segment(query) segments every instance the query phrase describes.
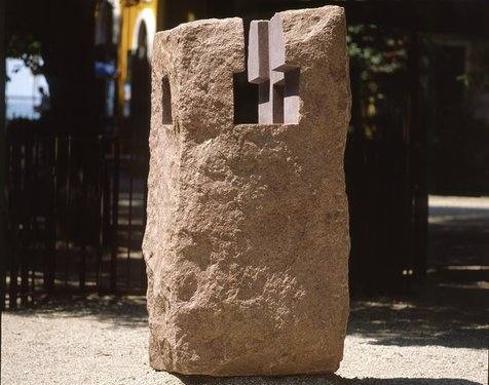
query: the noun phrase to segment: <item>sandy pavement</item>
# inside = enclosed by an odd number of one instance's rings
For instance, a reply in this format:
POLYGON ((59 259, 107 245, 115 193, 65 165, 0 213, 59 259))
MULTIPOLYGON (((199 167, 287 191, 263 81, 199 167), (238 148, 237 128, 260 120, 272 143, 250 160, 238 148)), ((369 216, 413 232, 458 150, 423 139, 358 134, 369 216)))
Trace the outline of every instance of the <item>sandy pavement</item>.
POLYGON ((235 385, 317 385, 363 384, 398 385, 460 385, 487 384, 488 355, 484 340, 489 326, 478 321, 482 314, 467 314, 444 327, 437 324, 445 322, 444 308, 435 320, 428 315, 436 311, 429 305, 414 305, 410 302, 394 301, 357 301, 353 303, 343 363, 336 376, 305 376, 269 378, 259 377, 220 379, 176 376, 163 372, 156 372, 148 366, 147 347, 148 334, 143 297, 116 298, 106 297, 80 300, 69 303, 43 305, 35 310, 24 310, 2 313, 2 340, 1 383, 20 385, 58 384, 77 385, 125 385, 140 384, 197 385, 212 384, 235 385))

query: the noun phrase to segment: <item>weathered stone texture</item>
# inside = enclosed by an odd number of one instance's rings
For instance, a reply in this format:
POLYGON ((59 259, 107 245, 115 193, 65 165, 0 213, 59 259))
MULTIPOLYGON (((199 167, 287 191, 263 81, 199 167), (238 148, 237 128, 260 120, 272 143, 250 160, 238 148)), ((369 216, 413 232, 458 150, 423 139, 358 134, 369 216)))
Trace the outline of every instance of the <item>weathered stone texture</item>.
POLYGON ((227 375, 272 375, 331 372, 337 369, 341 360, 348 312, 347 262, 349 250, 348 219, 343 166, 343 157, 350 105, 345 18, 342 8, 329 6, 321 8, 278 13, 283 32, 285 68, 300 68, 298 124, 233 124, 233 73, 245 71, 244 40, 241 18, 191 22, 157 34, 153 54, 152 118, 150 139, 151 159, 149 180, 148 218, 143 248, 148 271, 148 305, 150 329, 150 363, 155 368, 186 374, 227 375), (173 125, 163 124, 162 79, 167 78, 170 86, 173 125))

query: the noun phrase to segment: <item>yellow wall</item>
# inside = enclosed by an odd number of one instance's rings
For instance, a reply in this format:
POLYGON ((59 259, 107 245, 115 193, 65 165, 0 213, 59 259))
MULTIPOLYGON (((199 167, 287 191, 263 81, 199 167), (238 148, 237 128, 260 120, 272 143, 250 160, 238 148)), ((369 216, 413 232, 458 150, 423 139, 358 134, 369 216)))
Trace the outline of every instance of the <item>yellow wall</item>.
MULTIPOLYGON (((138 20, 141 20, 141 16, 149 17, 154 16, 155 33, 158 17, 158 0, 148 0, 130 1, 132 2, 121 0, 121 33, 118 54, 118 67, 119 71, 118 88, 118 96, 119 106, 122 108, 124 101, 124 85, 126 82, 128 74, 128 51, 131 50, 134 44, 134 38, 137 34, 136 28, 139 28, 138 20), (132 5, 127 5, 128 3, 132 3, 132 5)), ((152 33, 147 24, 147 29, 148 35, 152 33)), ((150 51, 153 47, 149 47, 150 51)))
POLYGON ((187 21, 191 21, 197 18, 201 18, 206 16, 206 2, 199 0, 134 0, 120 0, 121 4, 121 30, 118 54, 118 67, 119 71, 118 86, 118 97, 119 111, 123 112, 124 102, 124 86, 128 78, 128 51, 132 49, 139 29, 139 21, 143 14, 146 19, 151 16, 153 20, 152 31, 146 22, 148 34, 153 34, 150 38, 148 49, 152 51, 152 42, 154 35, 157 31, 168 27, 168 22, 172 25, 187 21))

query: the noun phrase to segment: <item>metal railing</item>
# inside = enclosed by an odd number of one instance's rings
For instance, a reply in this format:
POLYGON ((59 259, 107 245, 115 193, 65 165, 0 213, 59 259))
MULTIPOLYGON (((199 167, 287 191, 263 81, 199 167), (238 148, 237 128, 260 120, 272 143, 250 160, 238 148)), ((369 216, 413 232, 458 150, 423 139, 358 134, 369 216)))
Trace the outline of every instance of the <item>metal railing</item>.
POLYGON ((7 148, 8 219, 7 234, 6 267, 1 302, 4 309, 31 304, 55 293, 59 295, 97 291, 101 293, 140 292, 145 291, 146 277, 141 245, 146 217, 146 183, 148 159, 148 151, 144 146, 131 144, 117 137, 105 136, 77 137, 69 135, 42 135, 31 132, 10 131, 7 148))

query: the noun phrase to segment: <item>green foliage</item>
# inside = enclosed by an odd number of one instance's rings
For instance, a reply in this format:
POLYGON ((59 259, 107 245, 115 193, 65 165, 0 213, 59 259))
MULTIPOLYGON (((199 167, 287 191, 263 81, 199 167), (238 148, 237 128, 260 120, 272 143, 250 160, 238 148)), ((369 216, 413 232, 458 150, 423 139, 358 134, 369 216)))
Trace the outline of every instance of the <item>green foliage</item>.
POLYGON ((386 30, 376 25, 364 24, 348 26, 347 42, 352 76, 352 88, 354 100, 352 125, 356 127, 350 127, 350 133, 357 132, 366 140, 380 139, 384 130, 393 129, 393 125, 385 122, 386 114, 390 115, 387 119, 397 119, 404 103, 406 92, 398 92, 403 88, 407 71, 407 48, 408 40, 405 33, 392 30, 386 30))
POLYGON ((465 73, 458 78, 466 87, 474 90, 488 92, 489 90, 489 44, 485 43, 473 43, 471 51, 469 55, 469 62, 478 64, 474 66, 472 63, 465 73))
POLYGON ((35 39, 33 35, 29 34, 24 35, 14 34, 11 35, 7 45, 7 57, 21 59, 28 68, 32 71, 33 75, 37 75, 43 73, 43 64, 41 54, 41 44, 39 40, 35 39))
POLYGON ((388 74, 400 71, 405 70, 407 58, 406 40, 403 34, 390 32, 388 34, 376 25, 355 25, 348 27, 348 33, 347 37, 348 49, 352 64, 360 67, 362 72, 360 77, 364 80, 370 79, 377 73, 383 73, 388 74))

